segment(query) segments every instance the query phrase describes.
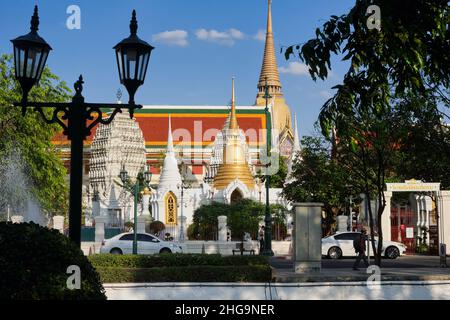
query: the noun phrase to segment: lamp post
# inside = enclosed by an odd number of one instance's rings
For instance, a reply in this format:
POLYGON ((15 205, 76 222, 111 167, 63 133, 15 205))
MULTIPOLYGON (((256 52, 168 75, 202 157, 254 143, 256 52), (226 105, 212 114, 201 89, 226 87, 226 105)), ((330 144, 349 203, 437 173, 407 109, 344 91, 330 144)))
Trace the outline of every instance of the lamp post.
POLYGON ((149 187, 151 180, 152 175, 149 169, 149 166, 146 166, 145 171, 142 170, 139 172, 135 182, 133 183, 130 178, 123 163, 122 169, 119 176, 123 184, 122 187, 126 190, 133 194, 134 200, 134 222, 133 231, 134 235, 133 240, 133 254, 136 255, 137 253, 137 216, 138 196, 140 191, 144 188, 149 187))
POLYGON ((184 243, 185 239, 184 232, 184 216, 183 212, 184 202, 184 190, 190 188, 190 184, 189 184, 184 181, 182 183, 177 185, 177 187, 180 191, 181 192, 180 217, 180 232, 179 239, 180 243, 184 243))
POLYGON ((264 237, 265 241, 264 246, 263 255, 272 256, 274 255, 271 245, 272 245, 272 219, 270 211, 270 200, 269 196, 270 182, 269 166, 271 165, 270 161, 271 151, 271 117, 270 112, 268 106, 268 100, 273 97, 270 96, 268 82, 267 83, 267 76, 265 79, 265 96, 264 94, 265 102, 266 128, 267 132, 266 141, 266 149, 267 160, 265 176, 266 195, 265 216, 265 233, 264 237))
POLYGON ((31 21, 30 33, 12 40, 14 51, 15 75, 22 88, 22 101, 12 104, 16 107, 21 107, 23 116, 29 107, 39 113, 47 124, 52 124, 56 123, 63 128, 63 133, 71 142, 70 178, 69 231, 69 238, 80 247, 81 239, 82 187, 83 165, 83 141, 91 134, 91 130, 99 123, 108 124, 112 122, 116 114, 127 108, 132 119, 135 110, 143 107, 134 103, 134 96, 139 86, 144 83, 151 52, 154 48, 137 37, 137 27, 136 12, 133 11, 130 26, 130 36, 115 46, 117 63, 119 71, 120 81, 126 88, 130 96, 129 103, 120 105, 105 103, 86 103, 82 94, 84 81, 82 75, 74 85, 76 93, 71 102, 65 103, 41 102, 28 102, 28 95, 33 86, 39 82, 49 54, 52 49, 37 33, 39 24, 38 9, 36 5, 31 21), (102 108, 107 108, 113 110, 110 116, 104 119, 102 108), (49 108, 53 110, 52 116, 48 119, 43 108, 49 108))

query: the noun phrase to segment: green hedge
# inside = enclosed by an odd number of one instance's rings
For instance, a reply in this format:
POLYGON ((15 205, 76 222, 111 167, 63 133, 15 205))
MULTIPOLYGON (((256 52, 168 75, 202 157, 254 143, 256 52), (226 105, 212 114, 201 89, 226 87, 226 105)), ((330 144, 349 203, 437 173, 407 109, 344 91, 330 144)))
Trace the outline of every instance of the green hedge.
POLYGON ((96 268, 100 276, 103 283, 131 283, 154 282, 267 282, 272 280, 271 267, 267 265, 237 265, 235 266, 195 266, 173 267, 137 268, 98 267, 96 268))
POLYGON ((100 275, 103 283, 150 282, 264 282, 272 280, 271 269, 266 256, 229 256, 198 254, 173 254, 147 255, 117 255, 104 254, 91 256, 89 259, 100 275))
POLYGON ((55 230, 50 230, 33 223, 16 224, 0 222, 0 300, 8 299, 21 300, 105 300, 106 296, 98 274, 80 249, 66 237, 55 230), (70 275, 67 271, 68 267, 73 265, 78 266, 81 272, 81 290, 70 290, 67 286, 67 281, 70 275))
POLYGON ((99 255, 94 255, 89 258, 93 266, 97 268, 100 267, 137 268, 175 267, 198 266, 243 266, 268 265, 268 258, 264 256, 223 256, 215 254, 211 255, 203 254, 171 254, 149 255, 120 255, 103 254, 99 255))

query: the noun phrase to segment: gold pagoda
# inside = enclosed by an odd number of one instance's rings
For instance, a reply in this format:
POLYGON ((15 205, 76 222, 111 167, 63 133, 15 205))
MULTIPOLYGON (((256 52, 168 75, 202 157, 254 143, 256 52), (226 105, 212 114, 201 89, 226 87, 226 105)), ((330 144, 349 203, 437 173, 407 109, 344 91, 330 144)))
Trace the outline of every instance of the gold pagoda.
POLYGON ((237 122, 235 100, 235 90, 234 77, 232 83, 232 95, 230 119, 228 127, 224 131, 224 135, 223 158, 216 175, 214 179, 214 187, 219 190, 225 189, 230 183, 237 179, 238 179, 250 189, 254 189, 254 179, 251 173, 246 157, 246 147, 242 142, 240 137, 241 133, 237 122))

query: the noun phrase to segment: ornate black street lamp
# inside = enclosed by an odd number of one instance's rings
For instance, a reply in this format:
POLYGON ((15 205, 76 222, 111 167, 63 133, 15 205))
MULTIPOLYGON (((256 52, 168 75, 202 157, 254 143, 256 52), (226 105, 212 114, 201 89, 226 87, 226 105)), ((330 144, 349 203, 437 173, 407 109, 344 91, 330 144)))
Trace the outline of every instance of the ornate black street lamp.
POLYGON ((115 46, 121 83, 125 85, 130 97, 129 104, 87 103, 82 95, 84 81, 81 75, 74 86, 76 93, 71 102, 65 103, 39 102, 28 102, 28 94, 33 86, 38 83, 47 60, 51 48, 37 33, 39 24, 38 9, 36 5, 31 22, 31 33, 12 40, 14 47, 15 71, 16 77, 22 88, 22 101, 13 105, 21 108, 24 116, 28 107, 38 112, 48 124, 58 123, 63 129, 63 133, 71 142, 70 186, 69 225, 69 238, 79 246, 81 241, 82 184, 83 168, 83 141, 91 134, 91 130, 99 123, 108 124, 112 122, 116 114, 123 111, 120 109, 128 109, 132 119, 134 115, 134 110, 143 107, 134 103, 134 96, 138 87, 144 83, 151 52, 154 48, 137 37, 137 27, 136 14, 134 10, 130 26, 131 36, 115 46), (110 116, 104 119, 101 107, 113 110, 110 116), (50 119, 46 117, 43 108, 50 108, 54 110, 50 119))
POLYGON ((148 165, 145 168, 145 172, 143 169, 139 172, 135 182, 132 182, 125 167, 124 163, 120 172, 119 176, 123 184, 122 187, 126 190, 133 194, 134 198, 134 222, 133 231, 134 235, 133 240, 133 254, 136 255, 137 253, 137 215, 138 197, 140 190, 146 188, 150 188, 150 185, 152 174, 148 165))
POLYGON ((275 255, 274 254, 271 247, 272 245, 272 218, 270 210, 270 200, 269 196, 270 184, 270 175, 269 171, 271 155, 271 117, 270 112, 268 106, 268 100, 273 97, 270 96, 268 82, 267 83, 267 76, 265 79, 265 96, 264 94, 265 102, 265 109, 267 133, 266 140, 266 149, 267 160, 265 176, 266 195, 265 214, 265 225, 264 244, 263 255, 271 256, 275 255))

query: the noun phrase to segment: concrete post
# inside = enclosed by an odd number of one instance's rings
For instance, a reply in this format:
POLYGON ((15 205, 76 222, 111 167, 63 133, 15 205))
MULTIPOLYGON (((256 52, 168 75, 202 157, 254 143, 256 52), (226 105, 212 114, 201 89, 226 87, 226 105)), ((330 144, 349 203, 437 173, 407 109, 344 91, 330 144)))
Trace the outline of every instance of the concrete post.
POLYGON ((63 216, 54 216, 53 219, 53 229, 57 230, 61 233, 63 234, 64 230, 64 223, 65 217, 63 216))
POLYGON ((100 202, 99 200, 92 200, 92 215, 94 218, 101 215, 101 211, 100 202))
POLYGON ((439 228, 439 232, 440 242, 446 244, 446 245, 448 255, 450 251, 450 191, 445 190, 439 192, 438 198, 438 202, 439 224, 440 224, 439 228))
POLYGON ((386 202, 386 203, 382 216, 382 224, 383 240, 386 241, 391 241, 391 218, 390 220, 391 214, 391 203, 392 191, 385 191, 384 194, 386 202))
POLYGON ((95 219, 95 242, 102 242, 105 238, 105 225, 108 219, 108 217, 102 216, 96 216, 95 219))
POLYGON ((19 215, 13 215, 15 216, 11 216, 11 222, 14 224, 19 224, 24 222, 24 217, 19 215))
POLYGON ((339 215, 341 216, 337 216, 337 231, 340 232, 346 232, 348 228, 348 217, 344 215, 339 215))
POLYGON ((151 214, 149 208, 149 206, 151 194, 150 192, 144 192, 142 199, 142 215, 145 216, 150 216, 151 214))
POLYGON ((221 242, 226 242, 227 240, 227 230, 228 232, 227 223, 227 216, 218 216, 218 241, 221 242))
POLYGON ((137 233, 145 233, 145 231, 146 217, 142 215, 137 217, 137 233))
POLYGON ((294 246, 293 250, 294 256, 294 273, 321 272, 321 247, 322 231, 321 227, 322 219, 322 203, 294 203, 294 237, 293 242, 294 246))

